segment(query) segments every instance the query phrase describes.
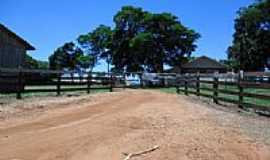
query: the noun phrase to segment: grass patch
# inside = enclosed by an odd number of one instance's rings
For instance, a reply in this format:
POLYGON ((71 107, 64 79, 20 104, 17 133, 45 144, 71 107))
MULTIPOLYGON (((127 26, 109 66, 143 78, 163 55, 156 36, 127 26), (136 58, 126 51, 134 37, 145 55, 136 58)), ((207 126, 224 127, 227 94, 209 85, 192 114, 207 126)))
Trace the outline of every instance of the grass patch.
MULTIPOLYGON (((244 103, 246 103, 263 106, 269 106, 270 108, 270 99, 268 100, 261 99, 257 98, 244 97, 244 103)), ((245 93, 249 93, 265 95, 270 95, 270 89, 261 89, 249 88, 245 88, 244 91, 245 93)), ((219 85, 219 89, 230 91, 239 92, 239 90, 237 86, 223 85, 219 85)), ((239 98, 238 95, 232 95, 228 94, 220 93, 217 95, 222 98, 226 98, 226 99, 238 101, 239 98)), ((160 91, 163 92, 167 93, 176 94, 176 88, 159 88, 160 91)), ((210 91, 201 89, 200 92, 207 95, 213 95, 213 91, 210 91)), ((202 89, 203 88, 207 88, 212 89, 213 85, 209 84, 201 84, 202 89)), ((196 89, 192 88, 188 88, 189 92, 190 91, 196 92, 196 89)), ((184 95, 184 92, 182 91, 179 93, 184 95)), ((184 87, 179 88, 183 90, 184 90, 184 87)))

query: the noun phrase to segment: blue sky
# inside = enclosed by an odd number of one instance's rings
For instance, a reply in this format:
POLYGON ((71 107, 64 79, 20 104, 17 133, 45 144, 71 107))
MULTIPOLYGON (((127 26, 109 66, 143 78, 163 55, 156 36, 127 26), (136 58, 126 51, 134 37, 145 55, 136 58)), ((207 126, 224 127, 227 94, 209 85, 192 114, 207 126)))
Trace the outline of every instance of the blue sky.
MULTIPOLYGON (((124 5, 133 5, 152 12, 170 12, 178 16, 180 20, 184 25, 193 29, 200 33, 202 37, 198 40, 198 49, 192 54, 195 56, 206 55, 216 59, 222 59, 226 58, 226 49, 231 44, 232 40, 234 20, 238 9, 254 2, 254 0, 168 0, 0 0, 0 22, 35 46, 36 50, 29 53, 34 57, 41 60, 47 60, 48 56, 53 53, 56 48, 69 41, 75 40, 80 34, 87 33, 92 30, 100 24, 113 25, 112 17, 124 5)), ((97 70, 102 70, 107 67, 100 65, 97 70)))

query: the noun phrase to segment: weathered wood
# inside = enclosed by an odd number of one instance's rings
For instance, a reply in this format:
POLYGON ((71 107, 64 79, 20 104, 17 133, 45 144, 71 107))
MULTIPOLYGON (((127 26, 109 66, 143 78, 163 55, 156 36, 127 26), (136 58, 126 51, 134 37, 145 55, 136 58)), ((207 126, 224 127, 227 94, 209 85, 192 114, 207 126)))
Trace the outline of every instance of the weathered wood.
POLYGON ((184 84, 186 85, 184 85, 185 89, 185 95, 188 95, 189 91, 188 93, 188 80, 185 76, 184 84))
POLYGON ((17 97, 16 95, 17 99, 22 99, 21 92, 22 92, 23 82, 22 84, 23 80, 22 81, 23 76, 22 74, 23 74, 20 70, 18 74, 18 77, 17 81, 18 79, 17 88, 17 97))
POLYGON ((263 83, 249 82, 242 82, 240 83, 241 87, 249 88, 264 89, 270 89, 270 83, 263 83))
POLYGON ((236 105, 240 103, 238 102, 240 101, 231 99, 220 97, 218 97, 219 101, 221 101, 231 103, 236 104, 236 105))
POLYGON ((241 94, 245 97, 248 97, 255 98, 259 99, 270 100, 270 95, 264 95, 260 94, 248 93, 245 92, 241 94))
POLYGON ((114 84, 113 80, 113 76, 111 72, 110 77, 110 92, 113 92, 113 82, 114 84))
POLYGON ((242 106, 243 102, 243 93, 244 89, 242 85, 241 86, 241 81, 242 79, 240 75, 239 74, 238 86, 239 92, 239 96, 238 101, 239 99, 238 106, 238 107, 243 109, 243 104, 242 106))
POLYGON ((90 94, 91 84, 92 78, 91 73, 89 73, 87 79, 87 93, 90 94))
POLYGON ((61 93, 61 75, 58 75, 57 80, 57 95, 59 96, 61 93))
POLYGON ((198 97, 200 94, 200 75, 198 74, 196 78, 197 82, 196 80, 196 90, 198 97))
POLYGON ((214 90, 213 95, 213 99, 214 103, 218 104, 218 77, 214 77, 214 81, 213 88, 214 90))
POLYGON ((218 89, 218 92, 222 93, 227 94, 238 96, 239 95, 239 91, 234 91, 223 89, 218 89))

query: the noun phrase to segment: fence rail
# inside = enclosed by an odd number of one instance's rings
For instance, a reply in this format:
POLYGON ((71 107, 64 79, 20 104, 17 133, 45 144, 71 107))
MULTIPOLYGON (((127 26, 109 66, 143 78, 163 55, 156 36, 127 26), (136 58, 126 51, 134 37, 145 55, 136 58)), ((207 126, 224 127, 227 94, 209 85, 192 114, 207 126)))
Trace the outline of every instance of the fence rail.
POLYGON ((176 87, 178 93, 182 92, 186 95, 192 94, 194 95, 206 97, 213 99, 213 102, 218 104, 222 102, 232 103, 237 105, 241 108, 251 108, 257 112, 263 114, 270 114, 270 75, 268 81, 264 82, 250 82, 246 81, 244 77, 239 76, 232 81, 228 82, 222 78, 225 78, 214 74, 206 76, 195 75, 191 76, 189 75, 178 78, 178 84, 176 87), (253 93, 259 89, 262 93, 253 93), (262 103, 257 104, 253 103, 251 103, 255 101, 262 103), (207 80, 204 79, 207 78, 207 80))
POLYGON ((70 72, 57 71, 45 70, 38 70, 16 69, 12 69, 0 68, 0 93, 16 93, 17 99, 21 99, 23 93, 49 92, 54 92, 59 96, 62 92, 75 91, 85 91, 90 94, 91 90, 107 89, 112 91, 115 81, 114 76, 110 73, 103 73, 93 72, 89 73, 89 72, 80 73, 80 75, 75 76, 73 75, 78 73, 70 72))
POLYGON ((22 99, 22 94, 26 93, 47 92, 51 92, 59 95, 63 92, 78 91, 84 91, 89 93, 93 90, 106 89, 113 92, 113 88, 125 88, 134 87, 128 84, 137 83, 137 88, 148 86, 158 85, 164 88, 171 87, 176 87, 177 94, 178 93, 182 92, 187 95, 191 94, 211 98, 215 103, 226 102, 235 104, 242 108, 252 108, 259 111, 266 111, 270 113, 270 73, 246 73, 243 75, 233 73, 221 74, 192 74, 182 75, 174 73, 115 73, 85 72, 77 73, 70 71, 35 70, 23 69, 12 69, 0 68, 0 93, 16 93, 18 99, 22 99), (139 79, 128 79, 127 76, 135 76, 136 74, 139 79), (254 101, 258 101, 261 103, 251 103, 254 101), (253 91, 258 89, 260 93, 253 91))

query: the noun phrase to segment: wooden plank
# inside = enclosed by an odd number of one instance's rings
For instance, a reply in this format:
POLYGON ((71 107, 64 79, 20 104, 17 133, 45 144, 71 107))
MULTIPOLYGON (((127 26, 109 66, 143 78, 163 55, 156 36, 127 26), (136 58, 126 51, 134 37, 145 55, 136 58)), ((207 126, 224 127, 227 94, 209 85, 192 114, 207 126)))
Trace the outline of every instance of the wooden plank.
POLYGON ((214 81, 212 81, 200 80, 200 83, 213 84, 214 84, 214 81))
POLYGON ((222 81, 217 82, 221 85, 235 86, 237 86, 238 83, 236 82, 230 82, 222 81))
POLYGON ((222 97, 218 97, 218 100, 221 101, 235 104, 238 104, 239 101, 237 100, 230 99, 222 97))
POLYGON ((199 93, 199 95, 205 97, 209 98, 213 98, 213 95, 203 94, 205 93, 199 93))
POLYGON ((244 75, 246 76, 259 77, 265 77, 263 76, 268 77, 270 76, 270 72, 245 72, 244 75))
POLYGON ((251 108, 256 110, 259 111, 265 111, 270 113, 270 106, 265 106, 253 104, 247 103, 246 103, 241 104, 245 107, 251 108))
POLYGON ((235 91, 228 90, 224 89, 218 89, 218 92, 231 95, 235 95, 238 96, 239 94, 239 92, 235 91))
POLYGON ((44 92, 57 92, 57 91, 56 87, 55 89, 26 89, 22 92, 25 93, 31 93, 44 92))
POLYGON ((244 95, 242 96, 249 97, 259 99, 270 100, 270 95, 264 95, 260 94, 248 93, 245 92, 241 94, 244 95))
POLYGON ((262 83, 248 82, 241 82, 240 85, 245 88, 250 88, 265 89, 270 89, 270 83, 262 83))
MULTIPOLYGON (((31 93, 46 92, 55 92, 56 94, 57 90, 58 89, 26 89, 22 92, 27 93, 31 93)), ((76 91, 81 91, 86 90, 89 88, 86 87, 82 88, 61 88, 60 92, 76 91)), ((92 90, 97 90, 108 89, 109 91, 110 87, 94 87, 90 88, 92 90)))
POLYGON ((197 95, 197 92, 195 91, 188 90, 187 92, 191 94, 197 95))
POLYGON ((214 89, 213 88, 201 87, 200 86, 200 90, 212 91, 213 93, 214 89))
POLYGON ((87 81, 87 78, 89 77, 72 77, 74 78, 70 77, 61 77, 61 80, 74 81, 87 81))

